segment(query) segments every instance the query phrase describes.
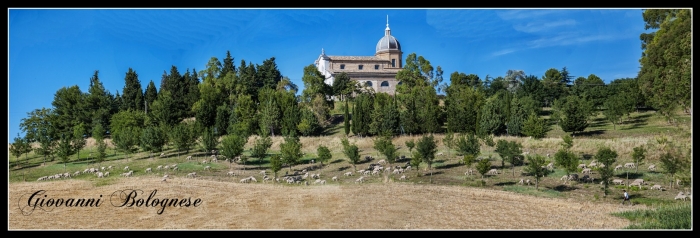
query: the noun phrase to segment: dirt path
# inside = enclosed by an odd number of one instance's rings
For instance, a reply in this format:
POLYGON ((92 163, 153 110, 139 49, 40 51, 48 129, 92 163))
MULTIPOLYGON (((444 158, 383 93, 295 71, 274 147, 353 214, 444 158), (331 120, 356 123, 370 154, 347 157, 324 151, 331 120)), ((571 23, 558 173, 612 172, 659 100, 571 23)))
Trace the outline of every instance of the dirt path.
POLYGON ((17 183, 9 184, 9 229, 281 229, 621 229, 630 223, 625 219, 614 217, 609 213, 631 208, 617 205, 586 203, 558 199, 538 198, 507 192, 450 186, 430 186, 392 183, 386 184, 334 184, 307 186, 295 186, 260 184, 247 184, 176 178, 163 183, 156 177, 122 178, 118 184, 95 187, 92 182, 83 180, 17 183), (166 207, 161 215, 156 214, 161 207, 116 207, 123 203, 116 196, 110 203, 110 196, 118 190, 144 190, 135 197, 146 199, 153 190, 157 190, 155 199, 191 197, 192 204, 198 197, 202 202, 198 207, 166 207), (100 199, 100 207, 49 207, 32 209, 26 205, 29 197, 38 190, 46 190, 45 199, 71 198, 100 199))

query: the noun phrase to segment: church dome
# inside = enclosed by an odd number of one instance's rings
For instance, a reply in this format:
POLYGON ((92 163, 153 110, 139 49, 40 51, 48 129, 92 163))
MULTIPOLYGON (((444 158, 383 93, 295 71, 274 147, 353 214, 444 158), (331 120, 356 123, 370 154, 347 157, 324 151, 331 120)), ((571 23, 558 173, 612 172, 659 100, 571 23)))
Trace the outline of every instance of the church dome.
POLYGON ((376 49, 376 53, 384 52, 386 51, 393 50, 397 50, 401 51, 401 47, 399 42, 395 37, 391 35, 390 29, 388 23, 387 23, 385 31, 385 36, 382 37, 377 44, 376 49))

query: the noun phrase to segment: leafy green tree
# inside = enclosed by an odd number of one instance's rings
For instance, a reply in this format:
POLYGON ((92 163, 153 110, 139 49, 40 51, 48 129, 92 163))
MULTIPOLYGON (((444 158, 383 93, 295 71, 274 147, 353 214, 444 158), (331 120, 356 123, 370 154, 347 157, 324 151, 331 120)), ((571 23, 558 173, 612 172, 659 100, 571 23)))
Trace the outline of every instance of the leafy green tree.
POLYGON ((149 109, 153 104, 157 98, 158 97, 158 93, 155 85, 153 81, 151 80, 146 88, 144 95, 144 99, 146 102, 146 111, 152 110, 153 109, 149 109))
POLYGON ((671 178, 670 186, 673 187, 673 183, 676 179, 678 174, 689 168, 690 161, 688 157, 683 156, 681 152, 671 149, 663 152, 659 158, 660 162, 661 162, 661 166, 671 178))
POLYGON ((523 79, 523 83, 522 85, 516 94, 518 98, 528 97, 532 99, 537 103, 537 106, 541 107, 546 97, 545 90, 543 83, 539 80, 537 76, 533 75, 529 75, 523 79))
POLYGON ((644 146, 636 146, 638 147, 634 147, 633 150, 632 157, 635 162, 635 173, 638 172, 638 167, 642 164, 646 157, 646 148, 645 150, 644 146))
POLYGON ((554 154, 555 164, 558 166, 562 167, 565 171, 568 177, 571 173, 577 170, 577 164, 579 160, 577 156, 572 152, 564 149, 560 149, 554 154))
POLYGON ((297 126, 297 130, 304 136, 316 135, 321 128, 316 118, 311 109, 307 107, 304 107, 300 109, 301 117, 300 115, 301 119, 298 125, 297 126))
POLYGON ((126 110, 130 109, 136 111, 140 111, 144 110, 144 101, 143 92, 142 88, 141 83, 138 78, 138 74, 131 68, 129 68, 126 74, 125 79, 125 85, 122 91, 122 101, 121 110, 126 110))
POLYGON ((278 128, 280 123, 279 118, 281 113, 277 104, 271 97, 267 101, 261 102, 259 114, 259 121, 260 129, 261 133, 263 133, 274 136, 274 131, 278 128))
POLYGON ((345 100, 347 102, 346 98, 349 97, 354 89, 353 84, 347 73, 343 72, 336 76, 332 86, 333 95, 335 96, 339 96, 341 100, 345 100))
POLYGON ((474 158, 478 157, 480 153, 480 145, 477 137, 473 134, 470 133, 466 135, 462 135, 458 138, 457 139, 456 143, 457 149, 459 155, 470 155, 474 158))
POLYGON ((10 145, 10 153, 17 158, 18 162, 19 161, 22 154, 25 154, 25 163, 28 162, 27 154, 32 151, 31 145, 27 140, 25 137, 20 137, 18 132, 17 137, 14 138, 14 142, 10 145))
POLYGON ((332 87, 324 82, 325 78, 321 72, 319 72, 315 65, 311 64, 304 68, 304 73, 302 77, 302 80, 304 84, 304 89, 302 92, 301 98, 303 102, 310 102, 319 95, 323 96, 326 106, 330 107, 331 101, 325 100, 326 96, 332 96, 332 87))
POLYGON ((472 164, 475 162, 477 157, 471 154, 465 154, 462 160, 462 162, 466 165, 468 169, 471 169, 472 164))
POLYGON ((272 141, 270 137, 264 134, 264 135, 257 138, 254 142, 254 144, 251 152, 251 156, 257 158, 258 158, 258 164, 262 166, 262 162, 263 158, 267 155, 267 150, 271 147, 272 143, 272 141))
POLYGON ((323 167, 323 163, 329 161, 332 157, 332 155, 329 149, 325 146, 319 146, 317 149, 317 155, 318 159, 321 164, 321 167, 323 167))
POLYGON ((137 151, 136 147, 140 141, 139 137, 141 133, 138 128, 131 127, 127 127, 119 130, 119 131, 112 134, 112 140, 115 145, 117 149, 125 153, 125 156, 128 162, 128 154, 137 151))
POLYGON ((409 148, 409 154, 412 154, 412 150, 415 146, 415 142, 414 139, 409 140, 405 141, 405 145, 409 148))
POLYGON ((388 162, 390 166, 395 162, 395 159, 397 155, 397 149, 392 142, 391 137, 389 136, 382 136, 374 140, 374 146, 373 148, 378 151, 383 155, 386 157, 386 161, 388 162))
POLYGON ((204 128, 201 133, 201 137, 199 139, 200 148, 204 150, 205 153, 210 154, 212 150, 216 149, 219 143, 218 137, 214 132, 214 128, 210 127, 211 128, 204 128))
POLYGON ((522 135, 522 127, 524 122, 527 118, 529 112, 525 110, 524 106, 519 98, 513 98, 511 102, 510 110, 510 117, 506 124, 506 130, 509 135, 514 136, 518 136, 522 135))
POLYGON ((161 90, 158 94, 157 98, 150 107, 149 112, 153 122, 153 124, 162 125, 170 127, 175 125, 179 122, 176 112, 175 114, 176 107, 176 103, 173 99, 171 92, 161 90))
POLYGON ((566 135, 562 137, 562 143, 560 144, 562 147, 562 149, 569 150, 573 147, 573 143, 574 143, 573 139, 570 135, 566 135))
POLYGON ((87 142, 86 139, 87 134, 86 127, 81 123, 74 127, 73 128, 73 133, 71 142, 74 148, 77 155, 77 159, 79 162, 80 158, 80 150, 81 150, 85 147, 87 142))
POLYGON ((672 123, 672 116, 675 109, 682 108, 687 112, 691 107, 692 50, 692 14, 691 9, 646 9, 643 14, 645 25, 645 30, 654 29, 659 29, 651 33, 642 33, 640 36, 643 52, 640 62, 641 66, 638 77, 639 81, 639 87, 654 108, 658 109, 658 112, 667 117, 668 121, 672 123))
POLYGON ((147 126, 142 132, 140 139, 140 147, 147 151, 151 152, 151 158, 153 157, 153 153, 157 152, 161 152, 163 147, 165 143, 164 133, 160 129, 159 127, 153 126, 147 126))
POLYGON ((110 134, 117 134, 123 130, 127 128, 135 128, 139 130, 137 137, 140 135, 140 129, 144 128, 145 122, 145 115, 143 111, 124 110, 126 111, 121 111, 113 115, 111 119, 111 124, 110 122, 111 127, 110 134))
POLYGON ((291 167, 299 162, 299 161, 303 155, 301 151, 301 144, 298 137, 285 137, 284 142, 280 146, 281 150, 281 154, 282 159, 285 164, 289 165, 289 171, 291 171, 291 167))
POLYGON ((545 105, 550 106, 557 100, 562 97, 566 96, 566 87, 565 78, 562 74, 563 71, 560 71, 554 68, 549 68, 545 73, 542 79, 543 92, 544 96, 543 98, 545 105))
POLYGON ((348 101, 345 101, 344 114, 343 121, 344 119, 344 128, 345 136, 348 136, 350 132, 350 121, 349 108, 348 101))
POLYGON ((196 144, 197 135, 194 131, 194 125, 190 123, 181 123, 174 126, 170 132, 170 139, 173 143, 175 147, 178 152, 178 156, 180 151, 185 151, 185 153, 189 153, 189 150, 196 144))
POLYGON ((230 165, 236 157, 241 156, 244 150, 244 147, 247 141, 247 138, 237 134, 229 134, 223 138, 221 143, 222 145, 222 149, 221 153, 225 156, 230 159, 229 161, 230 165))
POLYGON ((524 169, 525 172, 535 177, 535 181, 536 189, 537 191, 540 178, 547 176, 550 172, 545 166, 546 166, 546 158, 542 156, 538 155, 531 156, 527 156, 528 161, 528 165, 524 169))
POLYGON ((273 154, 270 159, 270 165, 271 169, 276 177, 277 177, 277 173, 282 169, 282 160, 278 154, 273 154))
POLYGON ((104 140, 105 131, 101 124, 102 123, 95 123, 95 127, 94 125, 92 132, 92 135, 95 140, 97 144, 97 153, 95 159, 96 163, 101 163, 105 159, 107 154, 106 153, 107 145, 105 141, 104 140))
POLYGON ((527 136, 530 136, 536 139, 540 139, 545 137, 550 128, 544 118, 540 118, 537 114, 531 113, 527 119, 523 124, 522 133, 527 136))
POLYGON ((572 135, 578 132, 582 132, 589 126, 588 118, 591 113, 590 104, 577 96, 569 96, 564 99, 555 102, 553 118, 558 122, 563 131, 572 133, 572 135))
POLYGON ((615 131, 616 129, 616 125, 620 123, 623 116, 628 111, 628 107, 625 104, 626 98, 620 95, 611 95, 604 103, 604 109, 603 114, 607 120, 613 124, 615 131))
POLYGON ((481 174, 483 180, 484 177, 488 172, 491 168, 491 164, 490 159, 491 161, 491 156, 487 157, 489 158, 483 158, 480 160, 478 162, 476 166, 477 171, 481 174))
POLYGON ((432 181, 432 164, 435 158, 435 154, 437 151, 437 147, 435 139, 432 135, 428 136, 424 135, 421 139, 420 138, 416 144, 417 155, 418 153, 422 159, 428 166, 428 168, 431 172, 431 183, 432 181))
POLYGON ((454 85, 454 81, 452 85, 447 88, 447 96, 445 100, 445 105, 447 125, 447 130, 459 133, 475 133, 477 132, 481 109, 486 99, 484 93, 480 90, 469 87, 461 87, 454 85))
POLYGON ((492 134, 498 135, 506 133, 506 124, 510 114, 511 94, 502 90, 487 100, 482 108, 481 114, 481 118, 479 122, 479 134, 483 135, 492 134))
POLYGON ((229 127, 226 131, 230 134, 237 134, 247 137, 251 135, 255 130, 257 122, 256 115, 256 106, 251 95, 238 95, 235 101, 234 105, 234 109, 230 119, 229 127))
POLYGON ((597 76, 591 73, 587 78, 581 77, 577 78, 574 82, 574 84, 571 88, 572 94, 577 96, 581 98, 585 101, 591 104, 592 107, 596 109, 602 107, 605 100, 607 96, 607 92, 604 81, 597 76))
POLYGON ((356 164, 360 162, 360 157, 359 148, 354 144, 349 144, 347 143, 347 139, 345 139, 345 141, 343 151, 344 155, 348 158, 348 162, 353 165, 354 171, 357 171, 356 166, 356 164))
POLYGON ((56 149, 56 153, 59 158, 60 158, 64 165, 64 171, 66 167, 66 165, 70 160, 70 156, 76 153, 76 149, 75 148, 71 143, 72 135, 70 135, 66 136, 65 134, 61 134, 61 135, 58 142, 58 146, 56 149))
POLYGON ((502 159, 501 167, 504 167, 504 161, 508 161, 512 166, 513 174, 514 178, 514 166, 517 164, 521 164, 522 162, 521 153, 522 155, 522 144, 514 141, 498 140, 495 151, 500 155, 502 159))
POLYGON ((618 154, 613 150, 609 148, 605 147, 606 148, 600 148, 595 156, 596 160, 605 166, 599 169, 598 172, 599 172, 604 186, 603 190, 604 192, 604 196, 607 196, 608 192, 609 182, 610 178, 612 178, 614 174, 614 167, 613 165, 616 161, 618 154))
POLYGON ((78 86, 73 86, 68 88, 64 87, 60 89, 55 93, 53 102, 51 103, 53 107, 53 111, 55 115, 53 124, 57 133, 72 133, 72 128, 82 123, 87 123, 91 121, 90 116, 88 112, 94 111, 90 109, 86 109, 84 104, 85 100, 85 95, 80 90, 78 86))
POLYGON ((118 107, 114 106, 114 99, 110 93, 105 88, 100 80, 98 75, 99 71, 96 70, 91 78, 87 95, 86 95, 84 104, 86 109, 90 109, 88 114, 92 121, 96 121, 102 124, 103 128, 111 132, 112 130, 109 123, 112 115, 118 111, 118 107))

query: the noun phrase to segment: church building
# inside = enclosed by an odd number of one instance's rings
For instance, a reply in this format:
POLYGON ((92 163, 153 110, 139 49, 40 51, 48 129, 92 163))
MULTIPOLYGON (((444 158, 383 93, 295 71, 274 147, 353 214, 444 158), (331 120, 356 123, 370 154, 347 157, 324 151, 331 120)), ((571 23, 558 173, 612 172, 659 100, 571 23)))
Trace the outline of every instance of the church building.
POLYGON ((375 92, 385 92, 393 96, 397 85, 401 83, 395 79, 396 74, 402 67, 402 54, 400 42, 391 34, 387 17, 387 22, 384 35, 377 43, 374 56, 342 56, 326 55, 324 49, 314 64, 317 68, 325 77, 324 83, 332 85, 336 76, 344 71, 352 81, 357 81, 362 85, 366 85, 374 89, 375 92))

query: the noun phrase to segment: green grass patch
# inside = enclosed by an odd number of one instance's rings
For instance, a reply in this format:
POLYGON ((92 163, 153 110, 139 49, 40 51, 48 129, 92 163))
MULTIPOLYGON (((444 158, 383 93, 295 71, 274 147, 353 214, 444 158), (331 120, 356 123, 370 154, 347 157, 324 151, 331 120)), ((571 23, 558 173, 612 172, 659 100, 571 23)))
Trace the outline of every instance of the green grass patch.
POLYGON ((505 191, 509 191, 524 194, 540 197, 555 198, 560 197, 562 196, 561 192, 555 190, 542 188, 536 190, 534 186, 504 186, 503 189, 505 191))
POLYGON ((692 218, 691 211, 691 203, 677 203, 675 204, 665 205, 652 210, 638 210, 613 213, 613 215, 629 219, 633 224, 629 225, 626 229, 691 229, 691 222, 692 218))

